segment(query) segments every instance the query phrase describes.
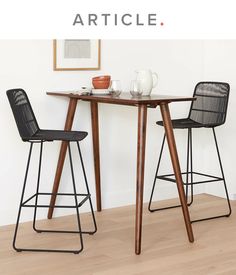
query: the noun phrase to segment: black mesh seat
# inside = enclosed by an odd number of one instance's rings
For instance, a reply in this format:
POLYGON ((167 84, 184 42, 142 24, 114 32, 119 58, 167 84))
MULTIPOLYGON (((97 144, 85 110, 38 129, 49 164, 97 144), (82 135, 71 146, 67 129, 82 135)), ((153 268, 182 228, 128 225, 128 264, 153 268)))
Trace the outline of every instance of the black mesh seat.
POLYGON ((87 132, 79 131, 48 130, 40 129, 28 98, 24 90, 20 89, 7 90, 7 94, 20 135, 23 141, 30 143, 30 147, 24 181, 15 230, 13 242, 13 247, 17 252, 24 251, 53 252, 64 252, 77 254, 83 250, 83 234, 94 234, 97 230, 96 222, 87 180, 79 142, 83 140, 87 136, 87 132), (43 144, 49 141, 67 141, 68 143, 69 158, 72 180, 73 193, 48 193, 40 191, 40 184, 41 168, 43 148, 43 144), (63 233, 78 234, 79 236, 80 247, 77 249, 58 249, 36 248, 23 248, 17 247, 16 243, 20 219, 22 208, 34 208, 33 225, 33 230, 37 233, 47 232, 54 233, 63 233), (50 197, 52 195, 66 196, 74 199, 74 205, 55 205, 55 208, 74 208, 76 212, 76 221, 78 228, 77 230, 45 230, 37 227, 36 223, 37 213, 37 209, 42 208, 49 208, 51 205, 39 203, 39 197, 46 196, 50 197), (40 144, 40 150, 36 192, 28 198, 24 198, 28 174, 29 166, 31 161, 31 157, 34 144, 40 144), (71 142, 75 143, 78 150, 86 192, 82 193, 77 193, 77 188, 75 182, 75 178, 72 159, 71 142), (89 231, 82 231, 79 212, 80 207, 84 205, 85 202, 89 202, 92 217, 93 229, 89 231))
POLYGON ((39 129, 30 139, 31 140, 39 140, 52 141, 56 140, 67 141, 80 141, 84 139, 87 135, 87 132, 72 131, 56 130, 43 130, 39 129))
MULTIPOLYGON (((172 125, 174 129, 180 129, 193 128, 197 128, 206 127, 202 125, 202 124, 192 120, 189 118, 185 118, 187 119, 178 119, 172 120, 172 125)), ((162 126, 164 126, 163 121, 159 121, 158 120, 157 125, 162 126)))
MULTIPOLYGON (((190 202, 188 202, 189 207, 193 202, 193 193, 194 185, 198 184, 216 182, 222 182, 223 184, 227 201, 227 213, 221 215, 215 216, 194 220, 191 221, 193 222, 212 219, 222 217, 229 217, 231 213, 231 207, 226 184, 216 136, 215 132, 215 128, 225 123, 226 118, 229 94, 230 87, 228 83, 218 82, 200 82, 196 85, 193 96, 197 99, 191 103, 189 114, 187 118, 172 120, 172 125, 174 129, 187 129, 188 134, 187 149, 187 159, 186 172, 181 172, 185 179, 184 183, 186 194, 186 199, 188 200, 189 185, 190 187, 191 193, 190 202), (217 154, 221 173, 221 176, 216 176, 194 171, 193 168, 192 139, 192 129, 196 129, 198 128, 208 128, 212 129, 217 154), (193 176, 200 176, 207 179, 204 180, 195 180, 193 176)), ((152 201, 157 179, 171 182, 175 182, 174 178, 174 174, 170 174, 160 175, 158 174, 165 142, 165 134, 163 139, 155 176, 151 194, 148 208, 150 212, 178 207, 179 205, 170 206, 161 208, 152 208, 152 201)), ((158 121, 156 125, 163 126, 163 121, 158 121)))

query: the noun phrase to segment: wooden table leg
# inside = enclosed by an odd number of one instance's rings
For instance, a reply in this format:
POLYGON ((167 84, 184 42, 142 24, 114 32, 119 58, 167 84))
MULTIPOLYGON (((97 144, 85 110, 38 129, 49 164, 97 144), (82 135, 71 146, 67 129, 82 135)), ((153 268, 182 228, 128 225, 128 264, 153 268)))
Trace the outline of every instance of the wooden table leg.
POLYGON ((101 211, 102 210, 101 199, 101 195, 100 176, 100 163, 99 144, 99 131, 98 112, 98 106, 97 102, 95 102, 91 101, 91 112, 92 126, 93 146, 94 163, 95 177, 96 191, 96 195, 97 211, 101 211))
POLYGON ((147 106, 145 105, 139 105, 138 110, 138 127, 137 148, 137 169, 136 190, 136 210, 135 231, 135 252, 137 255, 141 253, 141 245, 142 227, 142 223, 143 201, 143 196, 144 180, 144 176, 145 154, 146 133, 147 115, 147 106))
MULTIPOLYGON (((58 191, 61 176, 64 164, 66 154, 68 143, 64 141, 61 144, 60 152, 58 160, 56 172, 55 176, 54 181, 50 203, 50 207, 48 213, 48 219, 51 219, 53 214, 55 204, 56 200, 56 195, 55 195, 58 191)), ((64 130, 68 130, 67 131, 71 130, 74 118, 74 116, 77 104, 77 99, 75 98, 70 98, 65 125, 64 130)))
POLYGON ((167 140, 171 158, 173 168, 176 180, 179 196, 181 204, 186 227, 188 236, 190 242, 194 242, 194 238, 191 224, 190 219, 187 203, 184 191, 182 178, 181 173, 178 156, 175 141, 172 124, 169 109, 168 104, 161 104, 160 107, 165 130, 165 132, 167 140))

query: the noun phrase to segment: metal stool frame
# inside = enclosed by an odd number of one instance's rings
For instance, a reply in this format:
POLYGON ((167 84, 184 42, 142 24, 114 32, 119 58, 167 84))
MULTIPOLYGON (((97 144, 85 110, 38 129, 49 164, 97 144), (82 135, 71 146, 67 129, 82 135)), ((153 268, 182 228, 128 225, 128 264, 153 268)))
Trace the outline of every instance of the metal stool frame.
POLYGON ((87 132, 78 131, 44 130, 40 129, 37 122, 27 95, 23 89, 13 89, 6 92, 12 109, 19 132, 21 137, 24 142, 29 142, 30 146, 26 168, 20 202, 15 229, 13 240, 13 248, 18 252, 24 251, 43 252, 62 252, 79 254, 83 249, 83 234, 93 234, 97 231, 97 227, 93 207, 83 160, 80 147, 79 141, 83 140, 87 135, 87 132), (42 161, 43 149, 43 144, 46 142, 51 142, 55 140, 60 141, 66 141, 68 145, 69 157, 73 191, 70 193, 52 193, 40 192, 40 182, 42 161), (80 246, 78 249, 64 249, 30 248, 18 247, 17 244, 18 231, 20 224, 20 219, 22 211, 22 208, 34 208, 33 223, 32 227, 35 232, 40 233, 62 233, 79 234, 80 246), (55 196, 57 195, 74 197, 74 205, 56 205, 55 208, 74 208, 76 212, 76 217, 78 230, 50 230, 37 228, 36 224, 37 212, 38 208, 50 208, 50 204, 39 204, 38 200, 42 196, 55 196), (25 193, 32 152, 34 144, 40 144, 40 148, 37 178, 36 192, 28 198, 25 198, 25 193), (71 149, 71 142, 76 143, 77 147, 86 189, 86 193, 77 193, 71 149), (87 200, 89 203, 92 216, 93 228, 91 231, 83 231, 81 225, 79 209, 87 200))
MULTIPOLYGON (((187 149, 186 172, 181 172, 182 176, 185 176, 185 181, 183 181, 185 188, 186 199, 188 200, 189 194, 189 186, 191 192, 190 196, 190 200, 188 203, 188 207, 193 203, 194 199, 193 193, 194 185, 199 184, 207 183, 216 182, 222 181, 224 187, 227 203, 227 213, 220 215, 210 216, 210 217, 193 220, 191 222, 195 222, 209 220, 217 218, 225 217, 229 217, 231 215, 232 211, 227 188, 221 159, 217 140, 215 131, 215 127, 221 125, 225 122, 228 100, 229 85, 227 83, 217 82, 200 82, 195 86, 194 96, 198 95, 197 92, 198 88, 205 85, 209 85, 210 89, 209 88, 210 92, 214 91, 214 86, 222 85, 226 91, 225 90, 225 95, 224 110, 219 112, 221 116, 218 122, 214 124, 209 123, 205 125, 197 121, 192 120, 191 115, 192 111, 203 111, 196 108, 193 102, 191 105, 189 115, 187 119, 181 119, 173 120, 173 128, 180 129, 188 129, 187 149), (214 141, 216 149, 219 165, 221 173, 220 177, 208 174, 202 173, 197 172, 193 170, 193 159, 192 136, 192 128, 200 128, 202 127, 211 128, 213 133, 214 141), (209 178, 208 179, 199 181, 194 181, 193 176, 197 175, 201 176, 209 178)), ((171 182, 176 182, 173 178, 174 174, 170 174, 158 175, 159 170, 165 142, 165 134, 162 141, 161 148, 156 170, 153 184, 150 198, 148 208, 149 212, 154 212, 173 208, 180 207, 180 205, 176 205, 159 208, 152 208, 152 204, 153 196, 156 185, 158 179, 171 182)), ((212 95, 208 93, 208 94, 204 96, 215 98, 220 97, 219 95, 212 95)), ((205 112, 212 112, 216 113, 216 111, 208 110, 202 110, 205 112)), ((163 126, 163 122, 157 122, 157 124, 163 126)))

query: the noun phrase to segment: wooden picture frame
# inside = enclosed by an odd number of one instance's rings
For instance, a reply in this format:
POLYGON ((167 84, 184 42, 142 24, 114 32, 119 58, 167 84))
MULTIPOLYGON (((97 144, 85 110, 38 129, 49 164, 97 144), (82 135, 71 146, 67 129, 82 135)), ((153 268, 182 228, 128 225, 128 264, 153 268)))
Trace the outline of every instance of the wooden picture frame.
POLYGON ((100 70, 101 46, 101 40, 77 39, 67 39, 65 40, 53 40, 53 71, 67 71, 88 70, 100 70))

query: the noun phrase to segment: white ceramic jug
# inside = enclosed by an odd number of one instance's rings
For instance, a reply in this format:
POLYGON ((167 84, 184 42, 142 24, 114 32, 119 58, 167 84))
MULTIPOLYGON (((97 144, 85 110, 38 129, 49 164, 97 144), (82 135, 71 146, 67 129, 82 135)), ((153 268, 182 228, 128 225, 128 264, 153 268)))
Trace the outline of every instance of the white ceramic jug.
POLYGON ((148 96, 150 95, 152 90, 157 84, 157 79, 158 77, 156 73, 151 71, 152 70, 138 70, 140 71, 136 71, 137 75, 137 80, 139 84, 139 87, 142 92, 143 97, 144 96, 148 96), (155 76, 155 80, 154 78, 155 76))

